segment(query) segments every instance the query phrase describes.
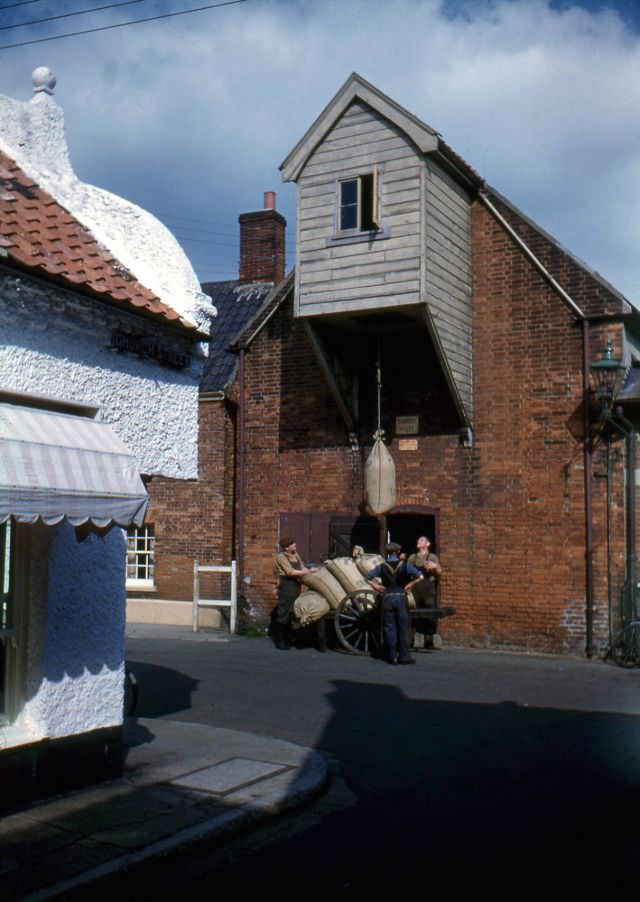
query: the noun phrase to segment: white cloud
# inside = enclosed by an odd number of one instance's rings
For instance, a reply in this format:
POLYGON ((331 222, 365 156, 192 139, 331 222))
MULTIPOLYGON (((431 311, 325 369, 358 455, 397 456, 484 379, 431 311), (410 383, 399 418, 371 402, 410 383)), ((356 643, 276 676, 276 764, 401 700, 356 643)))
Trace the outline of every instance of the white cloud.
MULTIPOLYGON (((79 175, 154 209, 234 225, 238 213, 259 206, 263 190, 276 186, 285 215, 293 222, 294 192, 280 185, 277 166, 353 69, 440 131, 446 140, 494 185, 567 246, 610 279, 633 300, 640 302, 639 208, 640 128, 640 37, 612 10, 596 13, 578 6, 556 11, 544 0, 469 0, 457 16, 448 15, 437 0, 299 0, 253 0, 235 7, 10 51, 0 57, 0 92, 26 98, 30 70, 40 64, 50 65, 58 76, 57 98, 66 110, 72 156, 79 175)), ((195 261, 208 260, 230 268, 217 276, 202 268, 203 278, 231 277, 238 258, 234 248, 196 243, 187 247, 195 261)), ((227 237, 203 236, 204 240, 233 241, 232 228, 227 237)), ((176 3, 155 3, 157 9, 179 8, 176 3)))

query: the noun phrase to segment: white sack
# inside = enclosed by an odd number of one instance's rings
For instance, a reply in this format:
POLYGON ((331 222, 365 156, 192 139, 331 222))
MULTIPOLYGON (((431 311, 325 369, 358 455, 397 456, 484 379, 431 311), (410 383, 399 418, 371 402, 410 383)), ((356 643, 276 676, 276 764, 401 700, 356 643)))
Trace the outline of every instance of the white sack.
POLYGON ((301 578, 301 582, 306 586, 321 594, 333 609, 337 608, 344 598, 346 593, 338 581, 324 565, 317 572, 308 574, 301 578))
POLYGON ((340 557, 325 562, 325 565, 340 583, 346 594, 358 590, 365 590, 370 588, 369 584, 364 578, 357 565, 353 559, 348 557, 340 557))
POLYGON ((330 606, 323 596, 316 592, 311 590, 307 590, 299 595, 294 604, 294 616, 301 626, 306 626, 320 619, 330 611, 330 606))
POLYGON ((396 500, 396 475, 395 464, 380 435, 376 433, 374 445, 365 463, 364 474, 364 488, 365 500, 371 513, 376 514, 384 514, 394 507, 396 500))

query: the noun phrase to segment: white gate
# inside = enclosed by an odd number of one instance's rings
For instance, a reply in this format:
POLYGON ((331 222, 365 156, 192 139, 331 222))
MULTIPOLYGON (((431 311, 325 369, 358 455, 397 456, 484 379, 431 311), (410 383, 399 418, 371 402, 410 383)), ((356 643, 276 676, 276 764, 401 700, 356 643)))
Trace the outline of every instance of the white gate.
POLYGON ((237 579, 236 560, 232 561, 230 566, 224 566, 202 565, 196 560, 194 564, 193 605, 193 632, 199 632, 199 611, 201 607, 227 607, 230 611, 230 633, 235 633, 237 617, 237 579), (230 573, 231 577, 230 594, 230 599, 206 599, 200 598, 200 573, 230 573))

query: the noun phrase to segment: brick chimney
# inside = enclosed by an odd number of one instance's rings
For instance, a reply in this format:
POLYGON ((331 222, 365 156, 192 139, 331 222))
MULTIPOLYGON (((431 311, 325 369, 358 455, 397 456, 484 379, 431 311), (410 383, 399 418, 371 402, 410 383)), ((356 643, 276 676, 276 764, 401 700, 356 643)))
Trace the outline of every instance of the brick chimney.
POLYGON ((258 212, 244 213, 239 216, 240 232, 240 255, 239 278, 242 283, 261 282, 279 283, 285 276, 285 241, 286 219, 276 211, 276 193, 268 190, 264 195, 264 209, 258 212))

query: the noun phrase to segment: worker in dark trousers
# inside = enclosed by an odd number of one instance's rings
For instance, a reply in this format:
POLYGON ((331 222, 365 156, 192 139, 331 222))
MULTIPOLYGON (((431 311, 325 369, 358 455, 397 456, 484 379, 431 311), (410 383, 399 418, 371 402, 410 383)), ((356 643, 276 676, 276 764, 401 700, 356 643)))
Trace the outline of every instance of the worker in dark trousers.
POLYGON ((390 543, 385 546, 386 560, 366 573, 366 579, 370 581, 376 579, 382 582, 383 590, 373 582, 372 586, 378 591, 383 591, 383 619, 384 635, 387 652, 387 660, 392 664, 414 664, 415 660, 410 653, 410 635, 407 593, 416 584, 425 578, 412 564, 400 559, 401 546, 396 543, 390 543))
MULTIPOLYGON (((423 582, 418 586, 413 594, 417 608, 435 608, 437 604, 437 589, 442 573, 442 568, 437 554, 431 551, 431 542, 429 538, 423 535, 417 539, 416 552, 408 557, 408 561, 416 567, 425 577, 423 582)), ((437 619, 425 619, 422 628, 425 638, 425 647, 430 647, 436 649, 442 648, 442 640, 439 634, 437 619)))
POLYGON ((291 646, 290 624, 294 603, 300 592, 300 579, 309 573, 316 572, 318 568, 307 568, 297 551, 297 546, 293 537, 285 536, 280 539, 279 543, 281 550, 276 556, 274 564, 274 573, 278 578, 278 599, 275 620, 273 624, 272 632, 275 646, 280 650, 289 650, 291 646))

